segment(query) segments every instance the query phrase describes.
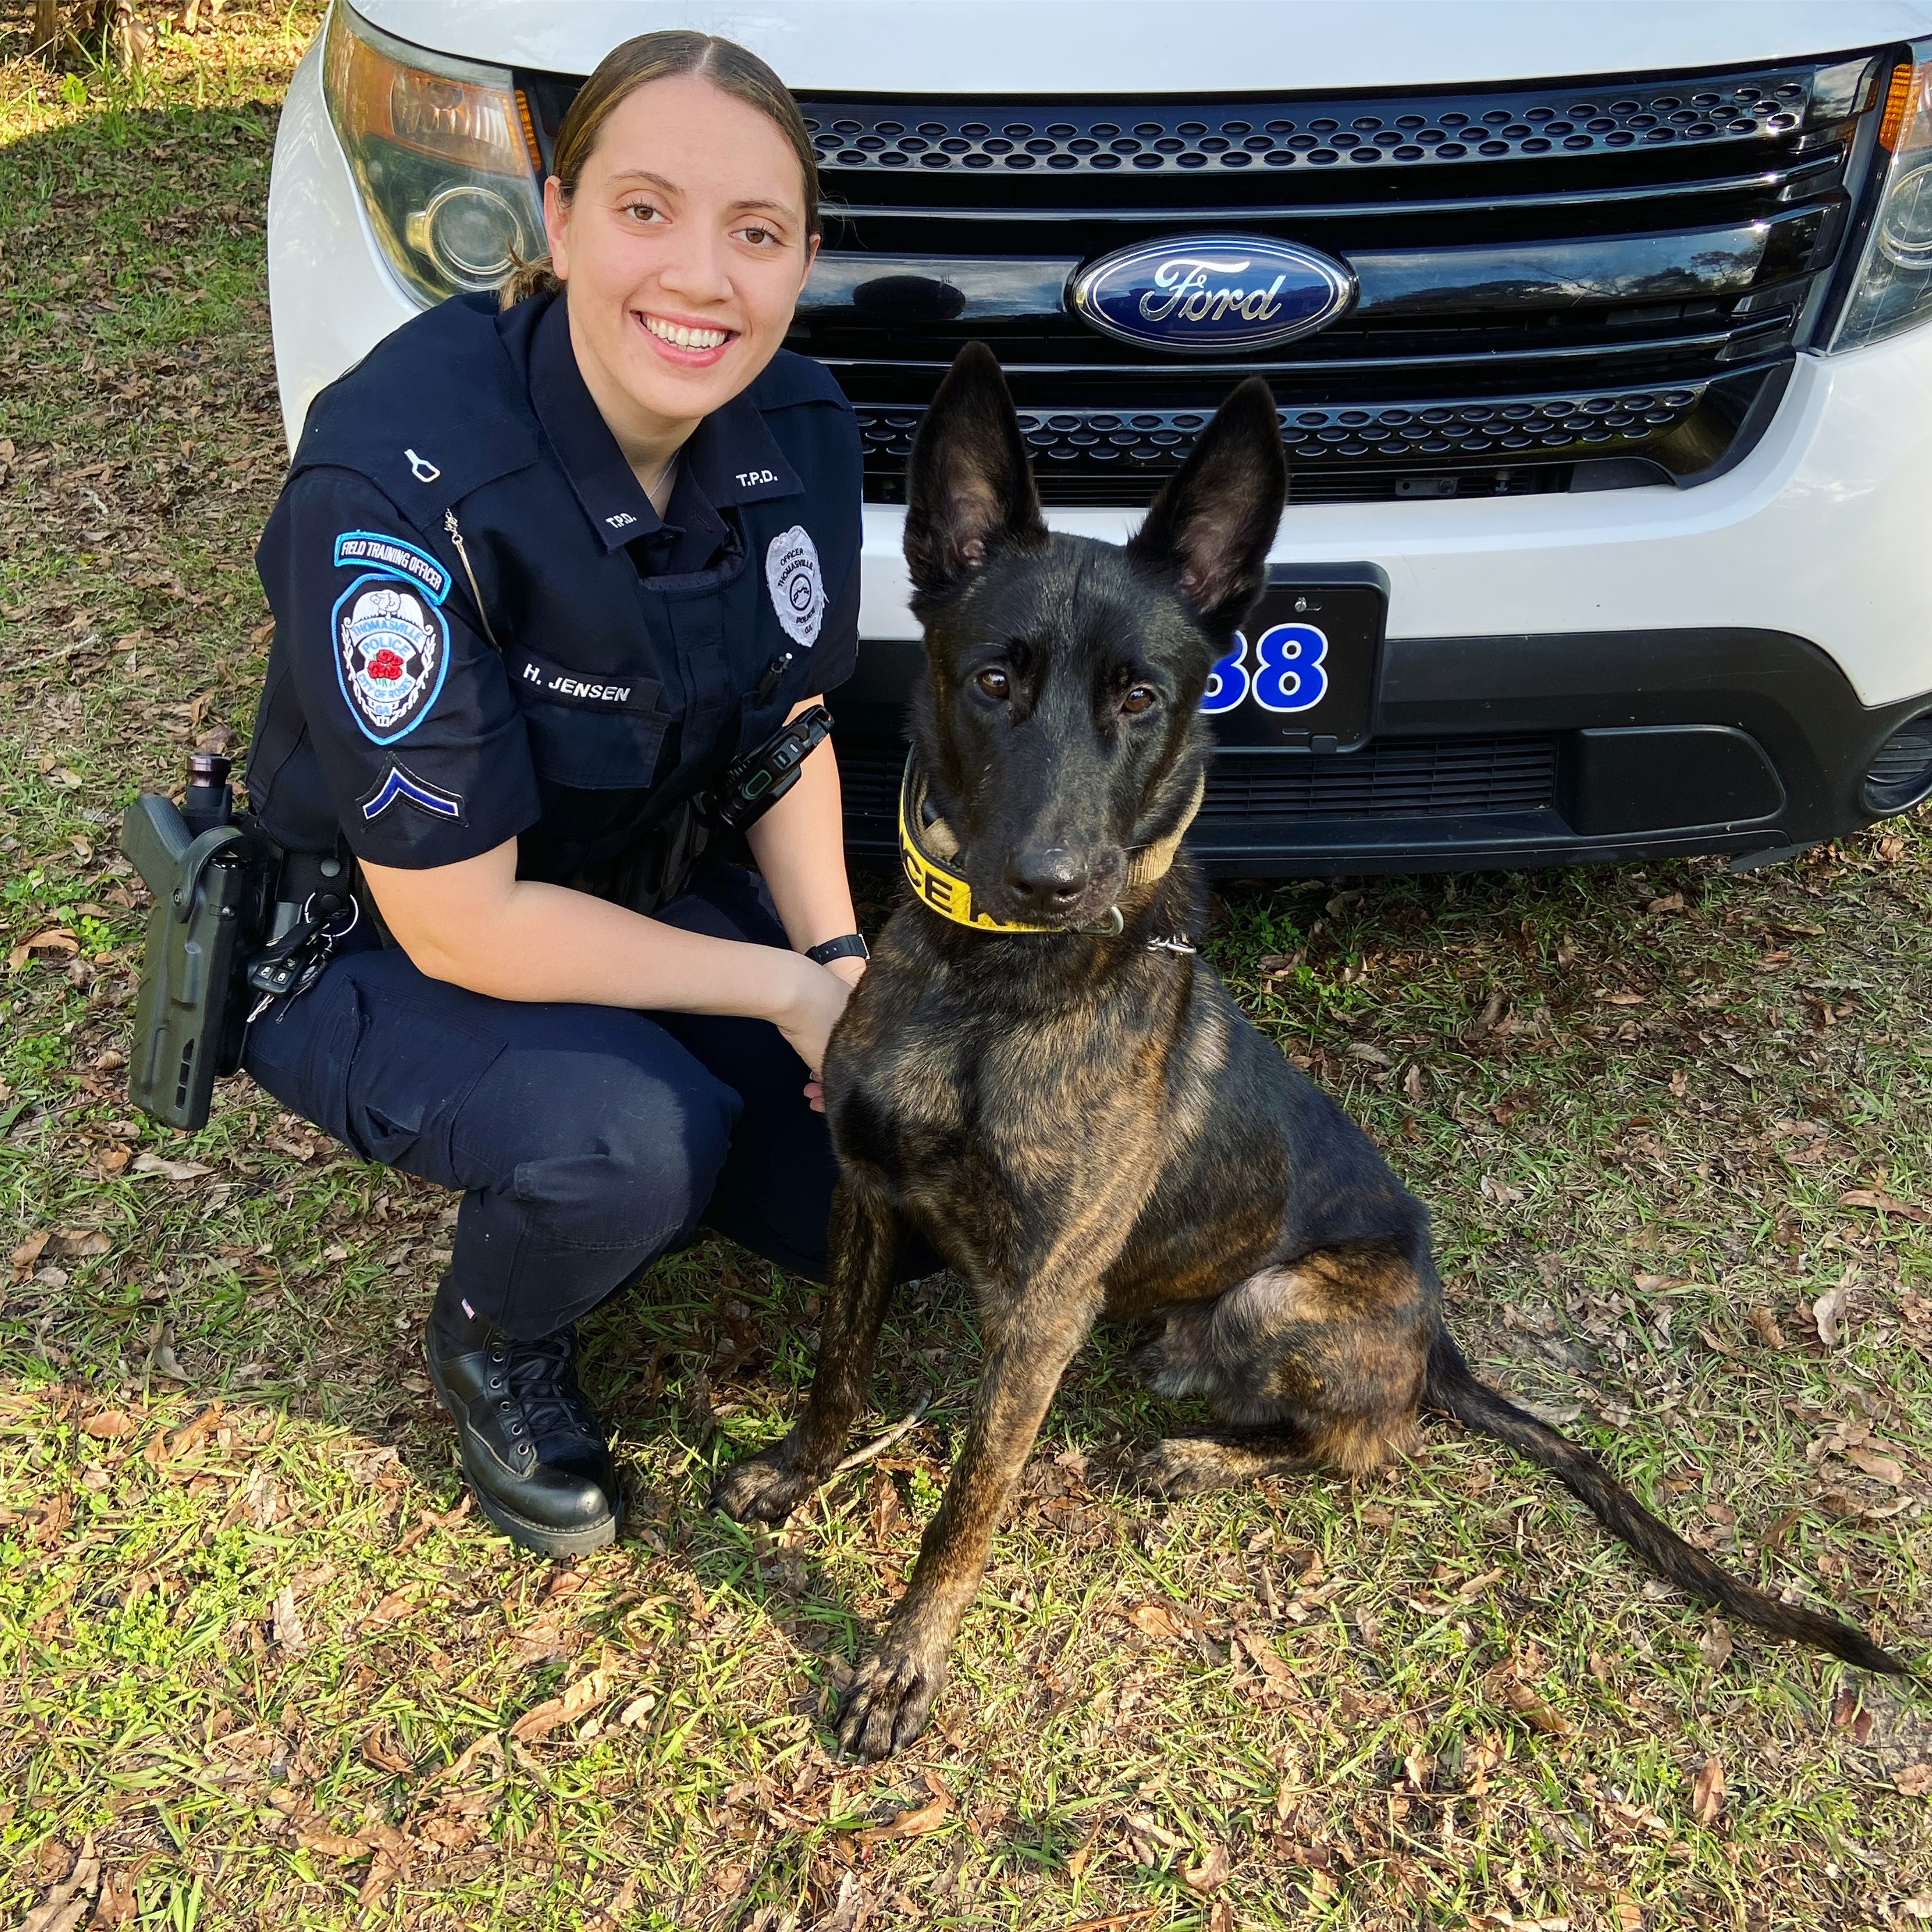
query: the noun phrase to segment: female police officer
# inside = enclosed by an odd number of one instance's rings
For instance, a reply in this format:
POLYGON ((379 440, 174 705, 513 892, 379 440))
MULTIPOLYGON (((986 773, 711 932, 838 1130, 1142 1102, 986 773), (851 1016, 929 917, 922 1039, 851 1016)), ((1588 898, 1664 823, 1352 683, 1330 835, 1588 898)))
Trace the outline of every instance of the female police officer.
POLYGON ((366 1156, 463 1191, 453 1255, 426 1336, 429 1366, 483 1510, 520 1544, 556 1555, 587 1550, 615 1535, 620 1492, 602 1430, 576 1384, 573 1322, 706 1220, 790 1270, 822 1274, 833 1160, 807 1079, 864 964, 843 865, 838 782, 829 742, 748 836, 770 897, 742 868, 691 858, 694 795, 851 670, 856 648, 860 493, 859 442, 849 406, 818 365, 778 348, 818 244, 815 169, 799 110, 774 74, 742 48, 697 33, 661 32, 620 46, 581 89, 560 132, 544 202, 550 259, 503 294, 452 298, 404 326, 316 400, 257 560, 278 626, 248 776, 258 818, 294 854, 353 855, 366 918, 312 986, 254 1022, 244 1064, 263 1087, 366 1156))

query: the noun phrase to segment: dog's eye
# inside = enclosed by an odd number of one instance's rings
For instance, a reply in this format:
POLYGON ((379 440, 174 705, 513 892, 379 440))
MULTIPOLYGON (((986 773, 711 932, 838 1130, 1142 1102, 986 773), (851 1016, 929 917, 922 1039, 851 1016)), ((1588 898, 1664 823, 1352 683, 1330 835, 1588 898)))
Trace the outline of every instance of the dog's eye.
POLYGON ((1131 687, 1125 694, 1120 702, 1122 712, 1129 715, 1136 715, 1146 712, 1157 702, 1158 694, 1152 687, 1142 684, 1131 687))
POLYGON ((981 690, 991 698, 1004 700, 1010 694, 1010 680, 1008 674, 1004 669, 990 668, 978 673, 976 681, 981 690))

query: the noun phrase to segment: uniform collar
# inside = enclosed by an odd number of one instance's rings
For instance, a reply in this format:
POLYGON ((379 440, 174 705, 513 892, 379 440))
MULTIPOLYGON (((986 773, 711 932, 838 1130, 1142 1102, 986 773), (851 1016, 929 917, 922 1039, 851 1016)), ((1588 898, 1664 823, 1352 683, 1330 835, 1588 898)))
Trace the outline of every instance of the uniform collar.
MULTIPOLYGON (((581 378, 569 337, 566 300, 559 296, 536 323, 530 350, 530 379, 531 404, 556 450, 586 514, 609 552, 664 527, 581 378)), ((739 395, 700 422, 680 454, 680 494, 694 495, 706 508, 802 493, 802 485, 748 393, 739 395)), ((688 512, 698 506, 688 501, 679 506, 688 512)))

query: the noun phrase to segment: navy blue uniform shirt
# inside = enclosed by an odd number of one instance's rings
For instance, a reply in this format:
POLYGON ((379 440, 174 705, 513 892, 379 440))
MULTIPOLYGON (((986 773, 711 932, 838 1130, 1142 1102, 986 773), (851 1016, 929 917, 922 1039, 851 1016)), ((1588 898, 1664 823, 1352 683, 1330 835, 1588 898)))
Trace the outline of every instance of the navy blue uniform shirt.
POLYGON ((584 386, 569 341, 564 297, 538 296, 500 314, 488 295, 453 298, 404 325, 316 399, 256 560, 277 627, 247 773, 251 802, 269 833, 292 850, 332 850, 340 835, 358 856, 388 867, 425 868, 468 859, 518 837, 520 875, 564 882, 595 878, 618 864, 654 823, 776 728, 801 698, 838 686, 856 658, 861 453, 853 412, 829 374, 812 360, 782 351, 748 390, 702 422, 682 450, 666 516, 657 515, 584 386))

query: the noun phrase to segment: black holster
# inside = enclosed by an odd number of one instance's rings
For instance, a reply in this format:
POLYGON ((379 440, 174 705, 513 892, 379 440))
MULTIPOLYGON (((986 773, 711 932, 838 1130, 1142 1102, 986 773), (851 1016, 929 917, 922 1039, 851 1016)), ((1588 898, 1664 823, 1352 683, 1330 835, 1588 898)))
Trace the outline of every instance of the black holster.
POLYGON ((144 794, 128 808, 122 844, 153 895, 136 1015, 128 1089, 133 1104, 171 1126, 194 1130, 206 1124, 214 1080, 239 1068, 252 995, 244 979, 248 959, 266 939, 282 853, 245 813, 194 836, 172 800, 144 794))

